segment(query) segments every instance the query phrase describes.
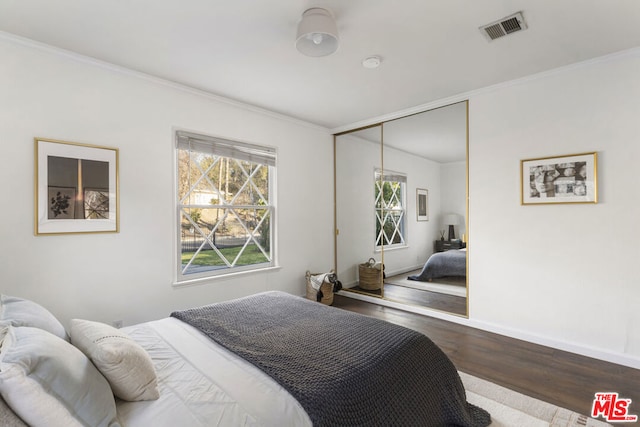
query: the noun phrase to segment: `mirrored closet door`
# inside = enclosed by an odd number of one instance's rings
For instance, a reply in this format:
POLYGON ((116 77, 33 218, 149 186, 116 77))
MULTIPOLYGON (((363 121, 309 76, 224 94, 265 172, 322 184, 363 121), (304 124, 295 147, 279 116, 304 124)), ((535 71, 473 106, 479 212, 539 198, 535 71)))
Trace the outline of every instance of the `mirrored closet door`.
POLYGON ((468 110, 466 101, 392 120, 371 127, 335 135, 336 237, 336 270, 347 291, 363 293, 394 301, 466 316, 468 311, 467 302, 468 279, 467 268, 467 227, 468 221, 467 194, 468 110), (368 270, 361 265, 369 260, 379 268, 384 263, 384 276, 374 290, 368 283, 368 270))

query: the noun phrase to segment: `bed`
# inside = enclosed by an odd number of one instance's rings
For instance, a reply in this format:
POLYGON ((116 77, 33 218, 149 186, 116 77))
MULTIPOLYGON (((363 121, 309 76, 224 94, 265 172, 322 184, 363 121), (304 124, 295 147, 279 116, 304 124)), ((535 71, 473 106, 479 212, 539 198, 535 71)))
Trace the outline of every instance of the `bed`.
POLYGON ((166 318, 118 329, 96 322, 72 320, 69 334, 51 319, 39 326, 15 317, 15 310, 6 310, 8 297, 3 296, 0 318, 5 334, 0 352, 0 392, 8 405, 0 419, 13 409, 19 416, 12 421, 19 425, 21 417, 31 425, 154 426, 222 426, 433 425, 486 426, 491 422, 487 411, 467 403, 464 388, 455 367, 439 348, 422 334, 390 323, 320 304, 281 292, 267 292, 239 299, 175 312, 166 318), (54 363, 71 366, 56 366, 55 374, 37 372, 43 363, 34 364, 21 380, 28 386, 15 381, 19 368, 14 367, 17 349, 41 344, 45 346, 38 352, 47 353, 55 345, 67 360, 55 361, 51 354, 44 364, 51 369, 54 363), (121 348, 135 347, 135 364, 114 380, 102 351, 119 353, 116 369, 129 362, 122 357, 130 354, 121 348), (85 338, 93 345, 106 347, 97 352, 82 345, 85 338), (152 379, 144 376, 146 362, 151 364, 152 379), (117 397, 123 393, 118 381, 124 382, 127 400, 117 397), (73 395, 61 403, 67 392, 76 394, 83 390, 82 398, 73 395), (92 375, 88 389, 83 378, 92 375))
POLYGON ((409 276, 407 279, 417 281, 431 281, 434 279, 444 277, 466 277, 466 249, 461 249, 457 250, 450 250, 442 252, 437 252, 431 255, 423 267, 422 271, 416 275, 409 276))

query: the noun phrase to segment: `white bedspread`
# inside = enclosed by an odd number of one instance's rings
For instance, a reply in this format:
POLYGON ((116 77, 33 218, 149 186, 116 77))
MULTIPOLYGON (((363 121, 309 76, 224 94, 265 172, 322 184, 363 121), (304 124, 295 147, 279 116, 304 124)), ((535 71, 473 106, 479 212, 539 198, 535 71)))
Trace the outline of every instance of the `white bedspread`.
POLYGON ((305 411, 289 393, 260 370, 221 347, 194 328, 174 318, 168 318, 128 327, 122 329, 147 350, 153 361, 158 377, 160 400, 145 402, 117 402, 118 416, 123 427, 206 426, 311 426, 311 422, 305 411))

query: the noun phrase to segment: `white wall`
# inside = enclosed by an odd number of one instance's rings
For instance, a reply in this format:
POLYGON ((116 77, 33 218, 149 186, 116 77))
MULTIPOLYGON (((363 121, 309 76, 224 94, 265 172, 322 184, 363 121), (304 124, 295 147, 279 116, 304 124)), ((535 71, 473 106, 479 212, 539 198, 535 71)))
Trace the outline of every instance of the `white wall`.
POLYGON ((0 160, 0 179, 3 184, 0 237, 0 292, 36 300, 52 310, 63 322, 78 317, 110 322, 120 318, 127 324, 167 316, 172 310, 273 289, 304 295, 304 271, 323 271, 333 264, 332 214, 333 205, 331 136, 327 130, 254 109, 247 109, 229 102, 111 68, 98 66, 70 55, 3 37, 0 41, 0 160), (233 139, 278 147, 277 193, 278 270, 213 281, 209 284, 177 288, 173 286, 174 262, 173 132, 176 127, 233 139), (120 149, 120 233, 52 236, 33 236, 34 136, 114 147, 120 149))
POLYGON ((638 166, 640 159, 640 49, 611 57, 508 84, 478 93, 470 98, 470 305, 470 318, 478 324, 516 332, 556 345, 610 358, 640 367, 640 250, 638 166), (598 152, 599 204, 520 206, 520 159, 581 153, 598 152))

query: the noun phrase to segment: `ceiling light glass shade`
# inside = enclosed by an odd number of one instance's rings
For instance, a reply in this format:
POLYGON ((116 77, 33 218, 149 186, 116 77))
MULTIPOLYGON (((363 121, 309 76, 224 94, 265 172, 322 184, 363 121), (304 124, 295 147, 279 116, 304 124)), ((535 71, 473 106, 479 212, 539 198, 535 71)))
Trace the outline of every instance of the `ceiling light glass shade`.
POLYGON ((296 48, 305 55, 313 57, 318 57, 330 55, 336 51, 339 43, 337 27, 332 15, 328 10, 320 8, 312 8, 305 11, 298 26, 296 41, 296 48))

